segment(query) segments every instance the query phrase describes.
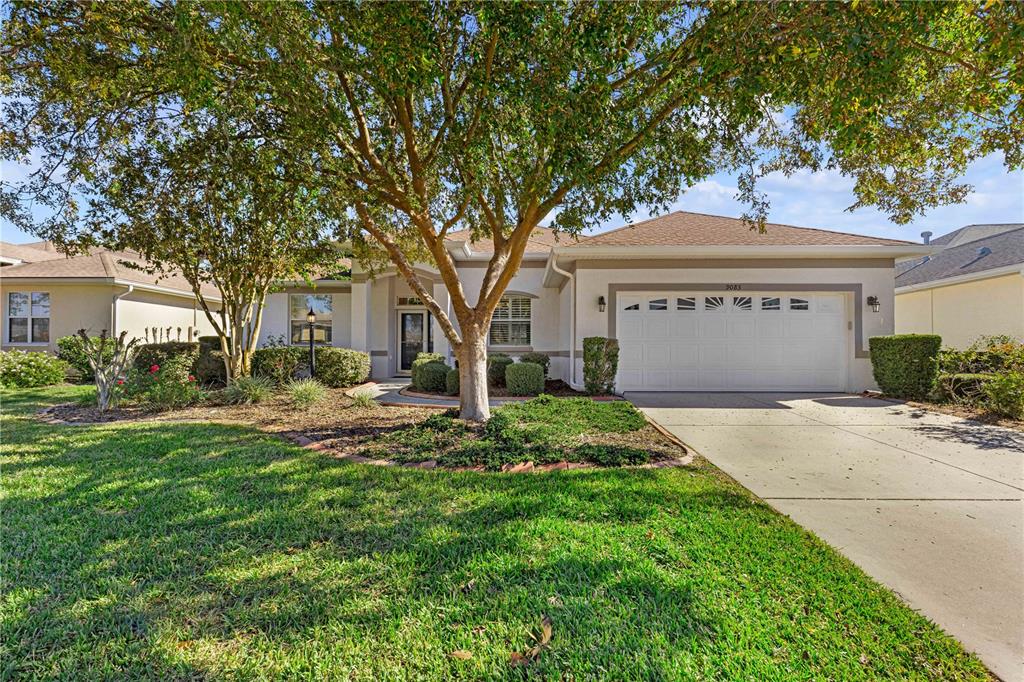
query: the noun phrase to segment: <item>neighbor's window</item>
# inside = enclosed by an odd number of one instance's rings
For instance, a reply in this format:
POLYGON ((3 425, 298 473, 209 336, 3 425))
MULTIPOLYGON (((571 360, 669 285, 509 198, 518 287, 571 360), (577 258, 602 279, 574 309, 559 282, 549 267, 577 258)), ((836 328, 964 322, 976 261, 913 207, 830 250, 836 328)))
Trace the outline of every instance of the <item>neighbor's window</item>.
POLYGON ((531 297, 511 295, 502 297, 492 317, 490 329, 490 344, 498 346, 527 346, 531 344, 531 297))
POLYGON ((291 294, 289 298, 290 320, 290 340, 293 345, 309 344, 310 327, 307 320, 308 311, 312 308, 316 316, 316 322, 314 326, 314 343, 319 344, 330 345, 332 341, 332 325, 333 300, 331 294, 291 294))
POLYGON ((8 297, 7 323, 9 343, 48 343, 50 339, 50 294, 45 292, 9 292, 8 297))

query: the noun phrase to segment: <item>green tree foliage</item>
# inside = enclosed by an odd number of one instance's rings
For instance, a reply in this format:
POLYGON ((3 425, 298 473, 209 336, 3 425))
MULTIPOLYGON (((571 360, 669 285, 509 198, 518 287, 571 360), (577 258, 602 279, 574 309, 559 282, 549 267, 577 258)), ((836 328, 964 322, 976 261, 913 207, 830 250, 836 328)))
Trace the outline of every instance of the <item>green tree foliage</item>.
POLYGON ((486 340, 491 314, 521 262, 527 238, 543 219, 569 237, 615 214, 669 206, 684 188, 719 171, 741 172, 739 187, 753 224, 763 223, 768 206, 755 181, 768 172, 835 169, 855 179, 856 206, 877 206, 902 223, 934 206, 963 200, 968 188, 956 182, 973 159, 1000 150, 1011 168, 1022 167, 1022 5, 1018 3, 450 3, 14 3, 3 32, 1 95, 14 103, 4 114, 0 147, 8 160, 40 151, 43 165, 27 184, 4 192, 0 210, 28 222, 24 197, 55 207, 50 227, 75 220, 74 185, 94 181, 94 165, 129 138, 159 148, 164 126, 194 126, 208 117, 228 123, 229 134, 281 152, 262 169, 295 163, 305 184, 329 193, 332 212, 364 264, 397 268, 435 317, 459 358, 463 417, 486 419, 486 340), (465 292, 443 238, 460 227, 495 243, 493 253, 477 292, 465 292), (454 322, 412 269, 417 261, 435 265, 449 291, 454 322))

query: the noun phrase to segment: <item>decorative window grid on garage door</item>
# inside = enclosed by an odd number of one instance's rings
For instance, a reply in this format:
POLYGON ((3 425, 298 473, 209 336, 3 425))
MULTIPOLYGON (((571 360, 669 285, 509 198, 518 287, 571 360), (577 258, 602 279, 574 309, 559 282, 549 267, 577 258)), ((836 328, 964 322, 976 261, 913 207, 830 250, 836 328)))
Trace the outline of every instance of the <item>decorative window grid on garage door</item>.
POLYGON ((848 353, 845 295, 832 293, 786 292, 701 293, 655 292, 622 294, 616 299, 620 348, 618 390, 809 390, 840 391, 846 388, 848 353))

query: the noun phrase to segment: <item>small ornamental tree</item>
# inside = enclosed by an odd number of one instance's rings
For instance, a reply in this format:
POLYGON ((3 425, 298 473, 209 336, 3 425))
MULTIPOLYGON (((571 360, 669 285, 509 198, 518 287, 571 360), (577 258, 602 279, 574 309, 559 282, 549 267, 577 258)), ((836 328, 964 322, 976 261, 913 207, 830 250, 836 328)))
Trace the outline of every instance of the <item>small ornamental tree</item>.
POLYGON ((902 223, 931 207, 963 200, 969 188, 955 182, 973 159, 1002 150, 1009 168, 1021 167, 1024 122, 1019 105, 1024 86, 1020 39, 1023 5, 1019 3, 574 2, 526 3, 170 3, 13 3, 2 33, 0 94, 10 102, 3 116, 1 154, 12 160, 39 150, 43 168, 28 182, 1 195, 0 210, 31 224, 23 195, 54 207, 57 222, 73 218, 74 182, 90 182, 112 146, 155 147, 177 139, 152 132, 212 116, 233 121, 233 134, 303 160, 305 183, 323 190, 357 255, 371 270, 393 266, 431 311, 459 359, 461 416, 487 419, 486 345, 491 315, 521 263, 530 233, 545 219, 568 238, 615 215, 668 207, 684 188, 718 172, 740 172, 739 195, 750 204, 752 225, 763 225, 768 203, 756 189, 756 178, 775 171, 834 169, 855 179, 856 206, 877 206, 902 223), (494 245, 478 289, 466 291, 444 240, 459 228, 494 245), (435 266, 450 295, 450 307, 440 305, 413 268, 417 262, 435 266))
POLYGON ((81 340, 84 355, 92 371, 97 391, 97 407, 102 411, 106 411, 110 408, 116 384, 130 364, 135 347, 140 339, 136 338, 126 341, 127 331, 123 331, 115 338, 109 335, 105 328, 98 337, 90 337, 85 329, 79 329, 77 335, 81 340))

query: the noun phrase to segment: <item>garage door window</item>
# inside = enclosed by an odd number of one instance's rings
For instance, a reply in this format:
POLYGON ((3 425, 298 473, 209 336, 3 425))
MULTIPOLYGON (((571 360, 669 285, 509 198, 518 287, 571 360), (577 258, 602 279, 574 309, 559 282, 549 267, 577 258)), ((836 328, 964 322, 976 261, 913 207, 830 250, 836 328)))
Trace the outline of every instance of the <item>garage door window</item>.
POLYGON ((707 311, 721 310, 724 305, 724 297, 718 296, 704 298, 704 309, 707 311))
POLYGON ((676 303, 676 309, 679 311, 696 311, 696 300, 692 297, 687 298, 677 298, 676 303))
POLYGON ((761 311, 781 311, 781 299, 778 297, 761 297, 761 311))
POLYGON ((744 296, 740 297, 734 297, 732 298, 734 308, 741 311, 752 311, 752 299, 748 296, 744 296))
POLYGON ((795 298, 789 298, 789 311, 809 311, 809 302, 807 299, 795 298))
POLYGON ((650 300, 648 305, 648 309, 652 311, 667 311, 668 307, 668 299, 664 298, 650 300))

